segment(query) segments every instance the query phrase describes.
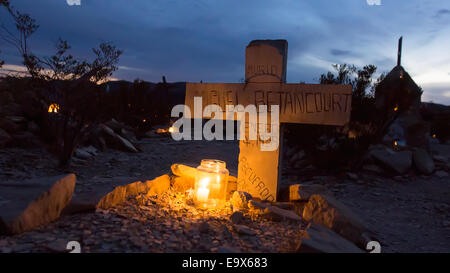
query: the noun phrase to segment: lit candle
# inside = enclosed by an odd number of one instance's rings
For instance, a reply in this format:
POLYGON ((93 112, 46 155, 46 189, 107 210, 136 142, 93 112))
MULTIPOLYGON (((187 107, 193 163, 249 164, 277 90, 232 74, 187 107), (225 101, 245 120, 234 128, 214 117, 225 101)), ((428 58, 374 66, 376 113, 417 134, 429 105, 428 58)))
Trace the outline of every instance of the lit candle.
POLYGON ((209 178, 204 178, 199 181, 199 187, 197 191, 197 200, 200 202, 207 202, 209 195, 210 190, 208 189, 209 183, 209 178))
POLYGON ((199 188, 197 192, 197 200, 200 202, 207 202, 209 194, 209 189, 205 188, 199 188))

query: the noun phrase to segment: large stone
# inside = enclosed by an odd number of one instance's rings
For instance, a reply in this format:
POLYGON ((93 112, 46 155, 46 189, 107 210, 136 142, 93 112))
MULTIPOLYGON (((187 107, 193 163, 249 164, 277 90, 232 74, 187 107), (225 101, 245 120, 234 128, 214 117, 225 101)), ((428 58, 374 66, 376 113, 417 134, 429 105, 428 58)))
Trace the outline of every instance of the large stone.
POLYGON ((141 194, 145 194, 148 196, 153 196, 161 194, 168 190, 170 186, 170 177, 166 174, 151 180, 144 182, 139 181, 125 185, 121 186, 117 186, 114 190, 107 194, 101 199, 97 205, 98 208, 105 209, 119 205, 123 203, 130 197, 135 196, 141 194))
POLYGON ((122 129, 126 127, 125 125, 119 122, 113 118, 113 119, 110 120, 104 123, 104 124, 110 128, 114 131, 118 132, 122 129))
POLYGON ((248 209, 248 203, 252 198, 252 197, 249 193, 241 191, 235 191, 232 196, 231 201, 231 205, 233 206, 233 210, 235 211, 245 209, 243 210, 248 209))
POLYGON ((123 128, 120 130, 120 134, 124 137, 130 141, 135 141, 137 140, 135 134, 131 131, 127 130, 123 128))
POLYGON ((66 205, 71 201, 72 196, 76 182, 76 176, 73 174, 35 179, 24 182, 17 182, 13 184, 0 184, 0 199, 5 201, 0 202, 0 233, 13 234, 17 234, 51 222, 57 219, 66 205))
MULTIPOLYGON (((130 181, 135 181, 138 179, 135 177, 118 177, 120 176, 108 179, 108 183, 93 183, 92 190, 90 191, 85 191, 73 194, 71 202, 64 208, 62 213, 63 215, 95 211, 95 210, 102 199, 109 193, 113 191, 116 187, 125 185, 130 184, 130 181)), ((120 200, 120 198, 116 198, 116 200, 120 200)))
POLYGON ((254 200, 249 200, 247 205, 250 210, 265 210, 271 204, 260 202, 258 202, 254 200))
POLYGON ((329 194, 327 190, 324 186, 318 185, 311 185, 297 184, 293 184, 295 185, 290 185, 289 190, 289 199, 291 202, 294 201, 306 201, 314 194, 320 194, 325 193, 329 194))
POLYGON ((424 174, 430 174, 434 172, 435 166, 434 162, 430 155, 429 156, 428 152, 423 149, 417 148, 413 153, 413 158, 414 164, 419 171, 424 174))
POLYGON ((97 205, 97 208, 106 209, 116 206, 125 202, 126 200, 126 195, 127 191, 125 186, 117 186, 113 191, 107 194, 103 197, 101 199, 97 205))
POLYGON ((300 221, 303 219, 299 216, 293 211, 279 208, 275 206, 269 206, 265 208, 264 213, 266 216, 272 220, 277 221, 291 220, 292 221, 300 221))
POLYGON ((159 195, 167 191, 170 187, 170 177, 166 174, 161 176, 160 176, 152 180, 149 180, 144 183, 146 187, 147 195, 153 196, 155 195, 159 195))
POLYGON ((174 164, 171 166, 171 170, 174 176, 172 179, 172 186, 175 190, 184 192, 190 188, 194 188, 195 184, 195 180, 197 172, 196 168, 181 164, 174 164))
POLYGON ((362 221, 355 215, 352 212, 349 208, 332 197, 331 196, 315 194, 311 196, 303 211, 303 219, 310 222, 321 225, 334 231, 362 248, 364 248, 371 233, 366 228, 362 221))
POLYGON ((79 148, 75 150, 75 156, 81 159, 91 159, 93 156, 93 154, 89 153, 86 149, 82 148, 79 148))
POLYGON ((302 253, 365 253, 361 249, 356 246, 351 242, 342 237, 333 231, 322 226, 318 225, 312 223, 306 230, 305 235, 297 249, 297 252, 302 253))
POLYGON ((253 236, 257 234, 256 232, 245 225, 235 225, 233 226, 236 232, 240 234, 245 235, 253 236))
POLYGON ((184 177, 174 176, 172 176, 171 179, 171 185, 173 190, 180 192, 185 192, 192 188, 194 188, 194 184, 189 180, 184 177))
POLYGON ((138 151, 131 142, 119 135, 115 133, 112 129, 107 126, 101 123, 100 127, 107 137, 106 138, 109 145, 120 150, 128 152, 137 153, 138 151))
POLYGON ((370 151, 371 156, 380 163, 384 166, 390 169, 398 174, 403 174, 409 170, 412 164, 412 152, 408 151, 403 151, 397 152, 390 149, 384 148, 377 148, 370 151))

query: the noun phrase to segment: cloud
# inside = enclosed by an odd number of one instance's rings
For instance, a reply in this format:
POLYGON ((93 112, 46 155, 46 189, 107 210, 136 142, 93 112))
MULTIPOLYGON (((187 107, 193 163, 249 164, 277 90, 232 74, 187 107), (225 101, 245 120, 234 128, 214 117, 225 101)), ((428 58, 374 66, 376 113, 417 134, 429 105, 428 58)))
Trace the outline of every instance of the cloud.
MULTIPOLYGON (((446 45, 450 44, 450 25, 442 22, 448 18, 448 0, 423 1, 419 0, 401 1, 382 1, 382 6, 372 7, 364 0, 331 1, 327 0, 306 1, 290 0, 281 1, 239 0, 216 1, 202 0, 154 0, 150 1, 108 0, 84 1, 76 8, 68 6, 66 1, 40 1, 16 0, 15 5, 20 11, 31 14, 37 21, 40 27, 30 40, 33 53, 43 57, 54 54, 54 44, 60 36, 72 45, 71 55, 89 60, 94 57, 90 49, 103 41, 110 41, 125 51, 120 60, 120 67, 114 74, 115 78, 132 80, 138 77, 150 81, 160 81, 163 74, 170 81, 238 82, 244 75, 245 47, 253 39, 287 39, 289 44, 287 80, 291 82, 314 82, 320 75, 332 69, 331 63, 348 63, 360 66, 374 63, 380 72, 389 71, 396 65, 397 39, 404 35, 402 64, 419 84, 450 81, 448 73, 450 61, 441 52, 447 52, 446 45), (431 18, 438 13, 442 19, 431 18)), ((0 42, 0 46, 7 62, 11 64, 20 64, 20 56, 14 59, 15 51, 0 42)), ((439 89, 433 95, 444 97, 439 89)), ((1 22, 6 17, 0 9, 1 22)))
POLYGON ((9 75, 23 76, 27 76, 28 74, 26 67, 20 65, 8 64, 4 64, 0 69, 0 76, 9 75))
POLYGON ((350 55, 351 53, 351 51, 347 50, 331 49, 330 52, 332 55, 337 56, 350 55))
POLYGON ((450 10, 448 9, 441 9, 437 11, 436 16, 448 15, 450 14, 450 10))
POLYGON ((434 101, 432 102, 448 105, 450 105, 450 82, 445 82, 441 83, 432 83, 418 84, 423 88, 424 92, 422 96, 422 101, 434 101))

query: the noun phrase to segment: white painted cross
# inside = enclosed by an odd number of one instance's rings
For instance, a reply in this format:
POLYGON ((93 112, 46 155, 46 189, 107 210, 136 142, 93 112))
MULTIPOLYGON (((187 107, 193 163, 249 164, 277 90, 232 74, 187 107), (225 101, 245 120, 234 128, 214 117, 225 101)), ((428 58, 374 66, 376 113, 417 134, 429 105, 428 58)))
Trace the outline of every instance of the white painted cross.
MULTIPOLYGON (((185 105, 194 110, 194 97, 202 97, 203 101, 202 107, 213 104, 219 105, 224 111, 223 115, 212 118, 221 119, 226 119, 225 110, 227 105, 256 105, 267 105, 268 109, 273 105, 279 105, 279 124, 286 123, 298 123, 332 125, 343 125, 349 121, 351 108, 351 85, 286 84, 287 40, 256 40, 251 42, 246 49, 245 83, 186 83, 186 90, 185 105)), ((278 191, 281 172, 282 129, 273 124, 269 124, 272 130, 280 130, 276 151, 261 151, 260 139, 258 134, 258 140, 241 140, 239 145, 238 190, 245 191, 263 200, 276 201, 278 191)), ((246 120, 245 130, 254 125, 246 120)))

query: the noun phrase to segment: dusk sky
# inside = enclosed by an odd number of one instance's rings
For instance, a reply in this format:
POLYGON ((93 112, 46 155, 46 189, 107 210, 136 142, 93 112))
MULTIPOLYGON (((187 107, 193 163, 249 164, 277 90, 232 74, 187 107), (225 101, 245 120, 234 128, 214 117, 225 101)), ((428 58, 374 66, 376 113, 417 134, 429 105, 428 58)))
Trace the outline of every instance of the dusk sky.
MULTIPOLYGON (((239 82, 244 76, 245 46, 253 39, 287 39, 289 44, 288 55, 287 81, 291 83, 305 82, 316 83, 320 75, 330 70, 333 63, 348 63, 360 66, 371 64, 377 65, 379 73, 389 71, 396 65, 397 43, 399 37, 403 35, 403 55, 402 64, 424 91, 422 100, 450 105, 450 0, 380 0, 382 5, 368 5, 367 0, 178 0, 81 0, 81 5, 68 5, 66 0, 11 0, 12 5, 22 12, 30 13, 37 21, 41 28, 30 39, 33 52, 40 57, 54 54, 54 45, 59 37, 68 40, 71 45, 73 55, 89 60, 93 58, 91 48, 103 41, 111 41, 124 51, 114 78, 129 80, 137 78, 157 82, 164 74, 168 81, 209 82, 239 82)), ((20 64, 20 58, 15 50, 0 40, 0 59, 5 59, 8 69, 20 64)), ((0 13, 0 21, 7 26, 12 22, 3 9, 0 13)))

